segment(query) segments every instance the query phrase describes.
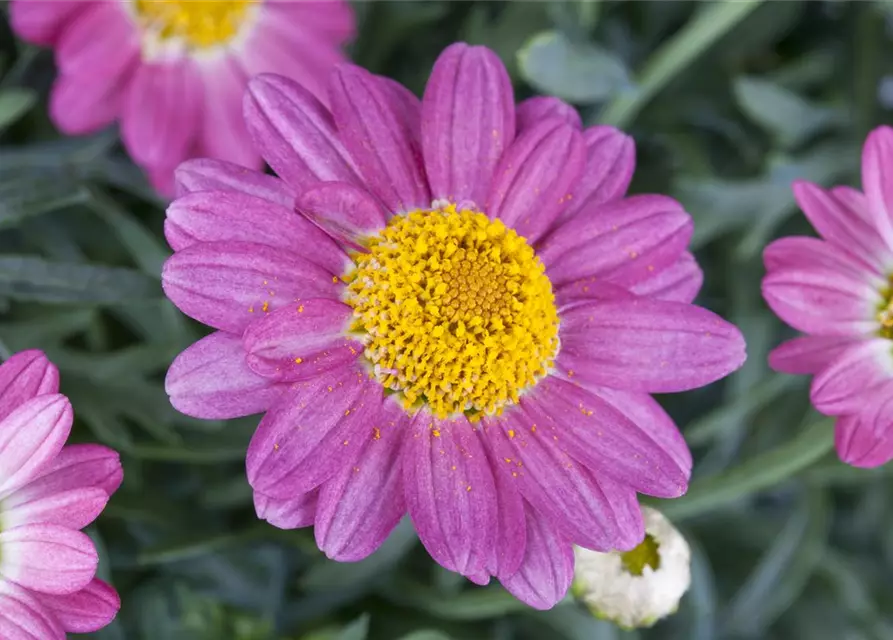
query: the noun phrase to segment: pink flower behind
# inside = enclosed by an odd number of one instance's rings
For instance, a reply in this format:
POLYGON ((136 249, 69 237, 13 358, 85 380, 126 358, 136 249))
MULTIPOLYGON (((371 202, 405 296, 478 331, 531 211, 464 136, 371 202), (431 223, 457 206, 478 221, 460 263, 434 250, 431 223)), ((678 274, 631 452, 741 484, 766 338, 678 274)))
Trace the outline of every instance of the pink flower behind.
POLYGON ((354 15, 344 0, 289 1, 280 0, 13 0, 10 10, 13 27, 22 38, 54 48, 59 74, 51 95, 50 112, 54 122, 67 135, 85 134, 119 120, 125 146, 135 161, 146 170, 154 185, 165 194, 173 191, 173 170, 185 159, 197 156, 219 158, 259 169, 261 156, 252 149, 241 113, 242 96, 249 77, 262 72, 276 72, 297 80, 324 100, 324 79, 331 65, 344 59, 339 47, 354 34, 354 15))
POLYGON ((421 101, 399 84, 347 64, 334 69, 329 84, 331 112, 305 88, 279 75, 261 75, 250 82, 244 110, 252 140, 279 178, 214 160, 190 160, 176 171, 181 195, 167 210, 166 237, 175 251, 162 272, 165 294, 185 313, 217 330, 179 355, 168 372, 165 386, 175 407, 192 416, 220 419, 265 412, 246 455, 258 515, 280 528, 314 526, 317 543, 331 559, 354 562, 375 551, 406 512, 435 561, 481 585, 495 575, 518 599, 548 609, 564 596, 574 573, 572 543, 597 550, 632 549, 645 535, 636 492, 671 498, 686 492, 692 458, 677 428, 649 393, 680 391, 711 383, 739 367, 745 358, 742 334, 715 315, 690 304, 701 284, 701 273, 687 249, 693 223, 677 202, 660 195, 624 197, 635 166, 632 140, 609 126, 583 130, 575 110, 553 98, 537 98, 516 106, 508 74, 494 52, 457 43, 440 55, 421 101))
POLYGON ((123 479, 118 454, 104 447, 93 445, 64 446, 72 424, 72 412, 68 399, 58 393, 58 372, 40 351, 23 351, 0 365, 0 637, 10 640, 65 640, 66 633, 88 633, 104 627, 114 618, 121 604, 114 589, 95 577, 98 555, 90 538, 80 531, 98 516, 123 479))
POLYGON ((770 366, 781 372, 813 375, 811 397, 813 405, 824 414, 836 417, 836 446, 840 459, 855 466, 872 468, 893 459, 893 404, 890 392, 893 388, 893 247, 893 129, 882 126, 871 133, 865 143, 862 158, 862 192, 844 186, 828 190, 807 182, 796 182, 793 187, 796 201, 821 237, 786 237, 773 242, 763 251, 767 274, 763 281, 763 295, 770 307, 784 322, 808 335, 784 343, 770 354, 770 366))

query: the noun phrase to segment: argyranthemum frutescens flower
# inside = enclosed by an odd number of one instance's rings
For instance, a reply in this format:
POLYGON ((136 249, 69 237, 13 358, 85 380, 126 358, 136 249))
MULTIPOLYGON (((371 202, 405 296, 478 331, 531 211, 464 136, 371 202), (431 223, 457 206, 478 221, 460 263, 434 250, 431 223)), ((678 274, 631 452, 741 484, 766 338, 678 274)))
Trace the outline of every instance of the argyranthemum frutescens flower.
POLYGON ((72 409, 66 397, 59 394, 59 373, 41 352, 32 350, 16 354, 0 365, 0 638, 15 640, 65 640, 66 632, 88 633, 106 626, 116 615, 121 602, 113 588, 95 577, 98 559, 92 540, 80 531, 98 516, 123 479, 118 454, 99 445, 65 445, 72 425, 72 409))
POLYGON ((822 413, 836 417, 835 432, 836 448, 841 460, 857 467, 876 467, 893 459, 893 342, 893 194, 893 128, 879 127, 868 136, 862 154, 862 178, 864 193, 848 187, 837 187, 828 191, 805 181, 794 183, 794 196, 821 239, 808 237, 784 237, 767 246, 763 254, 767 271, 762 287, 766 302, 783 321, 807 335, 785 342, 770 354, 770 366, 785 373, 813 375, 810 401, 822 413))
POLYGON ((689 588, 691 580, 691 550, 683 535, 658 511, 646 507, 642 509, 645 522, 645 539, 631 551, 603 553, 575 547, 576 565, 573 592, 597 616, 610 620, 625 628, 647 627, 675 612, 682 597, 689 588))
POLYGON ((338 66, 330 81, 331 114, 301 86, 272 74, 253 79, 246 100, 246 121, 258 148, 280 179, 212 161, 192 161, 177 171, 183 196, 169 207, 165 233, 176 253, 164 267, 163 284, 168 297, 186 314, 219 330, 182 353, 169 370, 166 389, 178 410, 209 419, 266 412, 248 450, 247 469, 259 516, 282 528, 314 525, 317 543, 332 559, 358 560, 375 550, 407 511, 424 545, 439 563, 482 584, 495 575, 513 594, 536 607, 550 607, 565 594, 572 578, 573 543, 600 550, 633 548, 645 535, 635 492, 670 498, 685 493, 691 457, 676 427, 648 393, 686 390, 712 382, 738 367, 745 358, 742 334, 715 315, 690 304, 702 278, 687 248, 693 223, 677 202, 657 195, 623 198, 634 166, 632 141, 609 126, 581 130, 577 113, 555 99, 537 99, 515 106, 508 74, 489 49, 455 44, 440 56, 421 102, 399 84, 350 65, 338 66))
POLYGON ((136 163, 145 168, 155 187, 167 194, 173 190, 173 172, 179 163, 191 157, 214 157, 258 168, 262 161, 251 145, 241 116, 242 96, 250 76, 263 72, 279 73, 295 79, 321 97, 330 66, 345 59, 339 47, 354 34, 354 15, 345 0, 13 0, 9 6, 14 31, 27 40, 54 48, 59 75, 51 94, 50 115, 60 130, 70 135, 91 132, 119 120, 125 146, 136 163))

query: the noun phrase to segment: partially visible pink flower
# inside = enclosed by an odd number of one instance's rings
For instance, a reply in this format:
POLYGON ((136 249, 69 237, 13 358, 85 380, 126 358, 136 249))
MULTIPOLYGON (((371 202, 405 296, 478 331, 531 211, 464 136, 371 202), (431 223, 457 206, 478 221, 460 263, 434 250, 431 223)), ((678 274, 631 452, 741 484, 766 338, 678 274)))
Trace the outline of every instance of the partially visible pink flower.
POLYGON ((786 342, 769 354, 770 366, 785 373, 812 375, 811 402, 823 414, 836 417, 836 447, 841 460, 857 467, 875 467, 893 459, 893 279, 893 129, 884 126, 874 130, 867 138, 862 155, 862 191, 840 186, 829 190, 801 180, 793 184, 795 199, 822 239, 810 237, 786 237, 771 243, 763 253, 767 271, 762 288, 765 301, 784 322, 807 335, 786 342))
POLYGON ((297 80, 324 100, 324 78, 332 65, 344 59, 340 46, 355 34, 353 10, 342 0, 13 0, 10 9, 13 28, 23 39, 55 49, 59 75, 51 94, 50 115, 60 130, 69 135, 88 133, 120 120, 123 142, 136 163, 145 169, 156 188, 169 195, 173 189, 173 171, 179 163, 190 157, 213 157, 260 169, 261 157, 252 149, 242 116, 242 96, 249 77, 262 72, 275 72, 297 80))
POLYGON ((106 626, 121 608, 116 590, 95 577, 98 555, 90 538, 80 531, 100 514, 109 498, 122 482, 122 471, 117 453, 98 445, 64 445, 72 425, 72 409, 66 397, 58 394, 58 372, 40 351, 20 351, 0 366, 0 638, 7 640, 65 640, 66 633, 88 633, 106 626))
POLYGON ((248 449, 247 470, 259 516, 284 529, 314 525, 317 543, 331 559, 354 562, 374 552, 406 512, 435 561, 481 585, 495 575, 518 599, 548 609, 564 596, 573 576, 573 543, 596 550, 631 549, 645 536, 636 492, 673 498, 685 492, 691 468, 690 452, 671 419, 649 393, 690 390, 723 377, 744 362, 744 342, 738 330, 709 311, 691 305, 702 276, 687 248, 693 223, 677 201, 658 195, 624 197, 634 169, 633 140, 611 127, 582 128, 575 110, 554 98, 537 98, 516 105, 507 71, 492 51, 459 43, 446 49, 438 59, 421 101, 399 84, 351 65, 339 65, 330 78, 331 112, 303 87, 279 75, 261 75, 250 82, 244 110, 252 138, 278 178, 217 161, 193 160, 177 169, 181 197, 169 206, 164 232, 175 253, 162 270, 165 293, 183 312, 218 330, 177 356, 165 385, 175 407, 192 416, 220 419, 266 412, 248 449))

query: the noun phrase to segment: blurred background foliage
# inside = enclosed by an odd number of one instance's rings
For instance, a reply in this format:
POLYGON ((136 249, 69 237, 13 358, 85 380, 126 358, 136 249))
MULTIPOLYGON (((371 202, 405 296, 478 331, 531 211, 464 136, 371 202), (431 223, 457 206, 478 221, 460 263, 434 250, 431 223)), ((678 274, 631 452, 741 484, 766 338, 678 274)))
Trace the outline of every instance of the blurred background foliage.
POLYGON ((694 248, 707 277, 699 302, 739 324, 749 339, 747 366, 719 385, 662 400, 681 425, 695 454, 694 479, 687 497, 657 505, 685 532, 693 547, 693 584, 677 615, 647 631, 622 632, 568 600, 547 613, 528 610, 495 585, 479 589, 431 562, 405 521, 377 554, 358 564, 332 564, 316 549, 310 529, 282 532, 256 520, 243 467, 245 448, 258 418, 213 423, 185 418, 171 408, 163 390, 163 375, 172 357, 203 333, 161 297, 159 267, 169 252, 161 234, 164 205, 121 151, 115 130, 77 139, 61 138, 46 118, 47 93, 54 74, 51 54, 14 39, 0 2, 0 350, 42 347, 59 366, 77 414, 74 440, 102 442, 122 452, 126 481, 91 532, 102 551, 101 575, 121 591, 124 609, 115 624, 93 636, 105 640, 358 640, 539 639, 594 640, 743 638, 832 640, 893 639, 893 490, 888 467, 870 471, 850 469, 835 460, 830 423, 809 409, 807 380, 771 373, 765 355, 788 334, 760 300, 761 248, 775 235, 811 233, 791 198, 792 179, 858 186, 859 147, 869 128, 891 120, 893 97, 893 2, 653 2, 556 0, 549 2, 357 2, 360 36, 350 49, 356 63, 399 80, 420 94, 437 53, 456 39, 487 45, 503 57, 520 97, 551 92, 578 106, 586 124, 607 123, 623 128, 637 140, 638 166, 632 192, 666 192, 678 198, 697 221, 694 248))

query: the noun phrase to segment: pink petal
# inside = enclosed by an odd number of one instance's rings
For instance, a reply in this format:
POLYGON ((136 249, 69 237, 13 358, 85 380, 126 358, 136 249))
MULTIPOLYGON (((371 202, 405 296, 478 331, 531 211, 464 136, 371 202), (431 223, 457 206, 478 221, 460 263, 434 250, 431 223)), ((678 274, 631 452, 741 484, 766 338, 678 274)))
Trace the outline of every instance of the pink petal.
POLYGON ((542 120, 550 118, 557 118, 579 130, 583 128, 580 116, 576 109, 560 99, 549 96, 536 96, 518 103, 516 110, 516 127, 518 133, 534 126, 542 120))
POLYGON ((64 0, 60 1, 48 0, 37 1, 31 0, 15 0, 9 3, 9 17, 13 30, 18 36, 35 44, 52 47, 69 24, 85 7, 89 7, 89 3, 75 0, 64 0))
POLYGON ((379 204, 364 190, 346 183, 328 182, 322 183, 303 192, 296 204, 297 211, 304 215, 338 241, 355 249, 363 249, 365 239, 383 229, 386 224, 386 215, 379 204))
POLYGON ((333 274, 291 252, 255 243, 230 241, 201 243, 177 252, 166 261, 162 273, 162 285, 166 295, 179 309, 191 317, 212 327, 233 333, 241 333, 248 325, 268 312, 289 305, 301 299, 316 297, 337 297, 338 288, 333 281, 333 274))
POLYGON ((863 281, 880 290, 886 284, 886 280, 868 269, 860 262, 833 244, 813 237, 790 236, 781 238, 772 242, 763 251, 763 261, 768 272, 787 269, 794 270, 807 270, 812 269, 842 272, 849 276, 863 281))
POLYGON ((353 308, 339 301, 328 299, 309 299, 280 309, 263 317, 248 327, 243 337, 243 346, 248 355, 246 361, 251 370, 266 378, 279 381, 294 381, 314 378, 331 369, 339 369, 355 361, 364 349, 363 343, 348 337, 348 329, 353 317, 353 308))
POLYGON ((354 65, 339 65, 333 74, 330 89, 332 108, 340 139, 359 168, 370 190, 381 199, 385 206, 392 212, 402 212, 430 206, 431 198, 422 164, 422 153, 417 135, 406 116, 407 102, 396 93, 391 86, 381 79, 354 65))
POLYGON ((144 64, 138 67, 131 80, 127 94, 124 98, 121 131, 122 139, 129 153, 138 164, 150 167, 168 167, 172 169, 187 156, 199 127, 202 105, 201 78, 192 62, 186 59, 173 63, 144 64))
POLYGON ((249 82, 244 101, 244 113, 250 134, 265 160, 288 185, 300 193, 319 181, 337 181, 357 183, 358 179, 352 162, 337 136, 332 116, 309 91, 288 78, 271 74, 261 74, 249 82))
POLYGON ((354 465, 347 465, 321 487, 314 529, 317 545, 329 558, 344 562, 358 561, 368 556, 381 545, 406 512, 400 457, 401 447, 408 436, 409 418, 402 407, 393 399, 384 402, 382 413, 360 438, 365 442, 354 465))
POLYGON ((16 491, 11 497, 17 504, 9 504, 4 500, 4 525, 11 528, 31 524, 54 524, 77 530, 81 529, 95 520, 102 511, 110 496, 99 488, 77 488, 52 492, 29 492, 27 484, 23 489, 16 491))
POLYGON ((274 383, 252 372, 246 362, 246 356, 240 336, 217 331, 198 341, 177 356, 168 371, 165 381, 165 389, 173 406, 182 413, 195 417, 209 419, 226 419, 250 415, 263 412, 270 408, 285 389, 284 385, 274 383))
POLYGON ((0 422, 0 495, 4 495, 25 484, 43 471, 60 452, 71 430, 73 415, 70 403, 66 397, 58 394, 48 394, 35 397, 22 404, 0 422))
POLYGON ((878 326, 875 316, 883 301, 878 291, 871 286, 868 275, 860 276, 835 269, 813 264, 798 268, 787 267, 769 272, 761 283, 763 296, 769 306, 785 323, 803 332, 820 335, 849 335, 872 331, 878 326))
POLYGON ((594 278, 586 278, 564 284, 557 288, 555 295, 560 315, 566 309, 577 304, 589 301, 608 300, 622 300, 635 299, 637 296, 627 289, 617 285, 600 281, 594 278))
POLYGON ((567 450, 568 438, 555 438, 557 432, 541 421, 539 413, 531 413, 526 405, 506 413, 502 419, 485 419, 485 441, 502 473, 509 475, 523 498, 548 517, 568 538, 580 545, 606 550, 621 546, 630 537, 629 532, 620 530, 615 514, 615 505, 630 500, 635 501, 635 493, 630 487, 612 487, 618 490, 611 495, 607 495, 594 475, 567 450))
POLYGON ((3 553, 0 559, 0 574, 21 586, 41 593, 60 594, 70 594, 86 587, 95 575, 98 561, 97 552, 90 538, 81 532, 52 524, 29 524, 0 532, 0 547, 3 553))
POLYGON ((39 395, 57 393, 59 388, 59 376, 57 368, 48 360, 43 352, 39 350, 26 350, 13 355, 0 366, 0 422, 4 419, 14 410, 27 401, 39 395))
POLYGON ((457 203, 470 202, 479 207, 483 205, 497 164, 504 152, 512 143, 515 133, 515 115, 512 85, 505 67, 495 53, 485 47, 456 43, 444 50, 437 59, 425 90, 422 108, 422 145, 427 173, 434 199, 448 199, 457 203))
POLYGON ((35 594, 7 580, 1 580, 0 585, 0 636, 5 640, 66 640, 65 631, 59 621, 38 599, 41 595, 35 594))
POLYGON ((500 160, 487 200, 486 211, 491 218, 498 218, 532 243, 548 230, 554 221, 570 202, 569 196, 584 165, 584 147, 582 135, 573 127, 557 119, 544 121, 520 134, 500 160))
POLYGON ((868 210, 872 224, 884 240, 889 251, 893 246, 893 176, 888 173, 893 165, 893 129, 887 126, 879 126, 871 132, 865 142, 862 155, 862 175, 863 189, 869 204, 868 210))
POLYGON ((172 248, 177 251, 201 242, 242 241, 261 244, 291 252, 300 251, 308 260, 329 272, 342 273, 350 262, 347 256, 324 231, 291 209, 251 195, 234 191, 202 191, 184 196, 174 201, 168 208, 165 223, 165 235, 172 248))
POLYGON ((95 577, 85 588, 72 594, 62 595, 38 594, 39 601, 63 626, 66 631, 72 633, 91 633, 99 630, 111 623, 120 609, 121 603, 118 595, 114 588, 95 577))
POLYGON ((50 493, 64 488, 95 487, 110 495, 115 494, 123 479, 123 473, 119 453, 102 445, 88 444, 66 445, 49 466, 35 479, 7 499, 6 505, 16 496, 39 491, 50 493))
POLYGON ((496 491, 497 513, 497 522, 496 539, 491 560, 487 563, 487 571, 494 576, 509 576, 517 571, 525 555, 527 530, 524 501, 508 466, 501 464, 491 448, 485 447, 490 466, 493 470, 496 491))
POLYGON ((890 389, 886 388, 887 395, 867 404, 859 413, 840 416, 835 423, 835 445, 839 456, 842 461, 853 466, 863 468, 872 468, 880 466, 893 459, 893 430, 890 425, 893 421, 893 404, 890 400, 889 393, 890 389))
POLYGON ((549 518, 539 514, 529 507, 526 511, 527 533, 527 543, 525 557, 518 571, 509 577, 500 577, 500 581, 507 590, 518 599, 536 609, 545 610, 550 609, 563 599, 573 581, 574 573, 574 558, 573 549, 569 541, 562 536, 549 518))
POLYGON ((67 135, 78 135, 90 133, 106 127, 116 120, 120 112, 120 105, 123 92, 118 85, 109 85, 110 76, 94 75, 89 77, 59 76, 53 84, 50 95, 49 108, 51 120, 58 129, 67 135))
POLYGON ((890 349, 890 341, 882 338, 876 338, 852 342, 841 348, 835 358, 813 378, 810 395, 811 402, 817 410, 827 415, 842 415, 858 412, 865 406, 866 400, 876 394, 874 387, 893 378, 893 356, 890 349))
POLYGON ((676 261, 668 267, 655 273, 654 275, 631 286, 631 291, 640 296, 653 298, 661 300, 690 303, 697 297, 703 283, 703 273, 692 254, 686 251, 676 261))
POLYGON ((255 490, 274 498, 283 498, 307 492, 323 483, 347 466, 351 466, 362 449, 372 425, 376 422, 382 409, 383 398, 382 387, 359 368, 350 366, 327 372, 311 380, 292 384, 261 421, 249 445, 246 463, 248 480, 255 490))
POLYGON ((296 21, 303 28, 313 33, 321 34, 333 43, 339 43, 353 38, 356 34, 356 23, 354 13, 350 3, 344 0, 307 0, 300 2, 294 2, 290 0, 275 0, 267 3, 278 12, 285 12, 292 15, 292 20, 296 21))
POLYGON ((291 209, 296 197, 295 192, 281 179, 224 161, 211 159, 192 159, 180 164, 175 173, 178 197, 196 191, 229 191, 240 192, 278 204, 291 209))
POLYGON ((812 375, 817 373, 840 355, 844 349, 853 343, 858 338, 847 336, 802 336, 785 342, 770 352, 768 359, 771 368, 780 372, 799 375, 804 374, 812 375))
POLYGON ((859 219, 870 224, 871 220, 871 214, 868 200, 864 193, 856 189, 845 186, 837 186, 830 189, 830 193, 844 208, 846 217, 853 216, 859 219))
MULTIPOLYGON (((659 427, 640 427, 636 422, 649 408, 619 410, 605 398, 570 382, 551 377, 541 382, 534 393, 521 400, 527 416, 538 425, 536 432, 541 440, 552 440, 561 452, 579 461, 588 469, 598 471, 598 483, 606 475, 641 493, 667 498, 682 495, 686 490, 692 464, 679 452, 680 445, 675 442, 668 446, 669 433, 655 434, 659 427)), ((634 545, 641 541, 638 525, 635 530, 617 528, 617 537, 634 545)), ((621 487, 617 494, 607 494, 608 501, 622 503, 630 497, 621 487)), ((573 541, 584 546, 591 546, 575 539, 573 541)), ((611 546, 618 548, 622 545, 615 541, 611 546)))
POLYGON ((859 198, 866 211, 858 213, 852 206, 857 200, 849 196, 850 191, 835 191, 831 193, 814 184, 804 181, 795 181, 792 188, 796 201, 817 232, 827 241, 877 273, 883 273, 884 261, 890 253, 882 238, 871 224, 864 197, 859 198))
POLYGON ((645 393, 612 389, 605 387, 592 387, 587 389, 621 413, 663 449, 673 460, 686 477, 690 477, 692 466, 692 455, 684 438, 673 420, 655 399, 645 393))
POLYGON ((584 211, 554 229, 538 248, 538 255, 545 264, 551 280, 556 286, 579 279, 594 277, 625 286, 630 286, 649 278, 674 264, 684 253, 692 236, 693 225, 690 217, 675 200, 664 196, 642 195, 602 204, 595 209, 584 211))
POLYGON ((315 489, 309 492, 283 498, 272 498, 257 491, 254 492, 254 504, 257 517, 280 529, 291 529, 302 528, 313 524, 316 515, 319 490, 315 489))
POLYGON ((582 133, 586 148, 586 163, 579 180, 573 191, 573 200, 557 221, 556 226, 583 211, 588 211, 600 204, 622 198, 626 193, 633 176, 635 165, 635 145, 633 139, 613 127, 601 125, 588 128, 582 133))
POLYGON ((562 313, 560 335, 561 345, 557 363, 561 369, 587 383, 614 388, 655 393, 677 392, 700 387, 720 379, 739 368, 745 360, 745 343, 740 331, 710 311, 687 304, 638 298, 633 300, 619 300, 580 304, 562 313))
POLYGON ((421 541, 431 556, 443 567, 467 576, 481 576, 494 554, 494 545, 504 542, 494 539, 498 521, 493 473, 480 441, 480 433, 472 427, 465 417, 448 420, 437 420, 420 412, 406 437, 401 460, 408 511, 421 541))
POLYGON ((222 55, 215 59, 204 61, 201 68, 201 77, 205 99, 198 136, 198 145, 201 155, 228 161, 250 168, 261 168, 262 162, 259 153, 255 150, 243 117, 242 107, 243 97, 248 81, 248 76, 236 58, 230 55, 222 55))

